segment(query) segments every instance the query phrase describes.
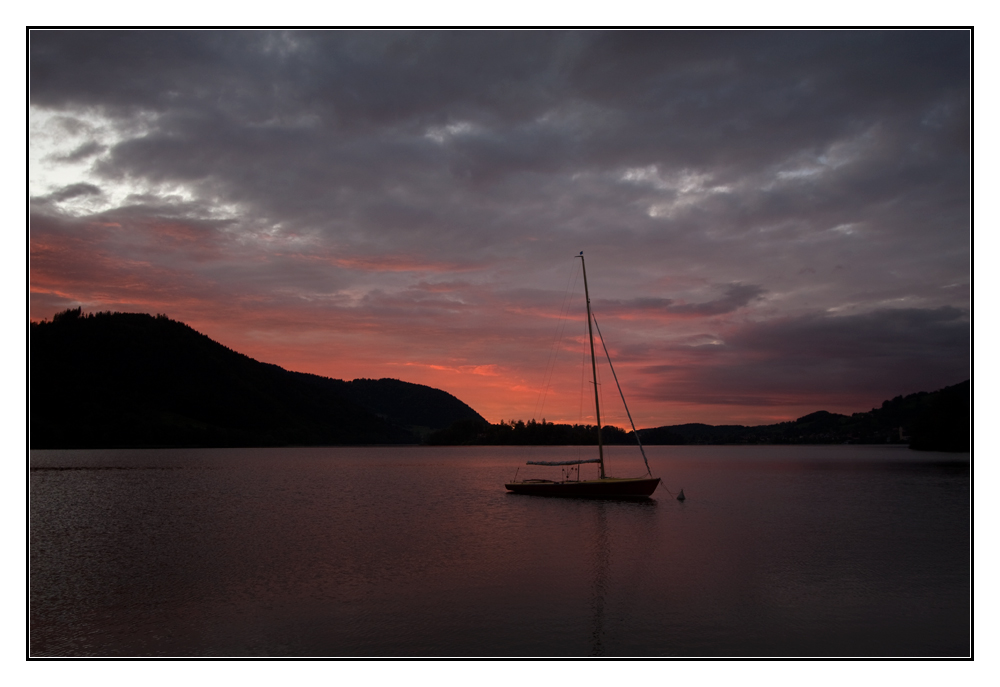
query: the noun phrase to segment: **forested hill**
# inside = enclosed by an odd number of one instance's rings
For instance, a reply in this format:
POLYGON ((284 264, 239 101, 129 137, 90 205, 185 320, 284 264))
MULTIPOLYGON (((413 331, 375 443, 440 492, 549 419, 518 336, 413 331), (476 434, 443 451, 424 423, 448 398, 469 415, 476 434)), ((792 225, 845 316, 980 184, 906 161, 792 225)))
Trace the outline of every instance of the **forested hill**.
POLYGON ((880 407, 848 416, 821 411, 810 414, 793 421, 760 426, 688 424, 659 427, 639 430, 640 439, 647 444, 816 444, 849 443, 862 444, 885 443, 908 444, 912 449, 961 452, 970 451, 970 430, 971 386, 969 380, 934 392, 921 392, 884 401, 880 407))
MULTIPOLYGON (((710 444, 904 444, 918 450, 966 452, 970 449, 970 381, 965 382, 930 393, 922 392, 885 401, 881 407, 848 416, 820 410, 793 421, 760 426, 689 424, 640 429, 639 436, 644 445, 710 444)), ((597 445, 597 430, 595 426, 512 421, 491 425, 482 420, 463 420, 428 437, 426 443, 445 445, 597 445)), ((635 443, 632 433, 613 426, 603 426, 600 436, 605 444, 635 443)))
POLYGON ((158 314, 104 313, 84 315, 78 309, 59 313, 51 322, 31 323, 29 341, 30 447, 34 449, 160 446, 257 446, 419 443, 428 434, 462 420, 486 421, 467 405, 445 391, 392 379, 343 381, 288 371, 231 350, 184 324, 158 314))

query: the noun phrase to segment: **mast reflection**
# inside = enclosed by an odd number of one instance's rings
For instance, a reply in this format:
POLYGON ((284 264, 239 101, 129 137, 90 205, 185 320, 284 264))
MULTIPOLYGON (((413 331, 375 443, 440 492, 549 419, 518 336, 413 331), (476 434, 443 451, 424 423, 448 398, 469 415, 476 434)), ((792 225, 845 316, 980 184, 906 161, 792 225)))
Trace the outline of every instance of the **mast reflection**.
POLYGON ((592 501, 594 520, 594 535, 592 539, 593 581, 590 601, 592 622, 590 656, 606 656, 605 637, 606 633, 605 622, 606 607, 610 597, 614 592, 612 578, 612 530, 623 527, 623 533, 627 531, 630 535, 617 538, 615 542, 618 546, 617 555, 621 562, 632 560, 641 561, 643 552, 655 527, 654 513, 657 503, 654 499, 639 501, 592 501), (638 524, 632 516, 641 517, 638 524))

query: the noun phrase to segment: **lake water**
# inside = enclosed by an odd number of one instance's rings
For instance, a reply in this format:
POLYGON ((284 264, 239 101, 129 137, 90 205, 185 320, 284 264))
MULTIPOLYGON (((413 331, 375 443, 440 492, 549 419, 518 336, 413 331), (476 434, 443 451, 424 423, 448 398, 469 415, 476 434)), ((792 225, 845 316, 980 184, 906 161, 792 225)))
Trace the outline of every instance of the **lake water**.
MULTIPOLYGON (((917 452, 903 448, 854 446, 648 447, 652 470, 673 493, 683 486, 687 500, 681 504, 662 487, 644 502, 569 500, 508 494, 502 484, 514 476, 558 476, 560 468, 524 468, 525 459, 564 460, 593 456, 593 447, 409 447, 57 451, 30 452, 30 654, 47 656, 968 656, 970 648, 970 456, 917 452)), ((630 477, 645 473, 636 448, 611 447, 608 473, 630 477)))

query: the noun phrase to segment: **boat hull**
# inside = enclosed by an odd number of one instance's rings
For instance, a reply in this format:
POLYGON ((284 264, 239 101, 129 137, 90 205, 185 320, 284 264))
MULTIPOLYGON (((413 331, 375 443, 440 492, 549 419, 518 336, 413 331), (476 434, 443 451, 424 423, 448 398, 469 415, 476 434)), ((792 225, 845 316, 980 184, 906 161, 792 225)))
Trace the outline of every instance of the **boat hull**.
POLYGON ((596 480, 557 482, 545 480, 531 480, 507 483, 505 488, 514 493, 529 495, 586 498, 648 498, 659 484, 661 478, 607 478, 596 480))

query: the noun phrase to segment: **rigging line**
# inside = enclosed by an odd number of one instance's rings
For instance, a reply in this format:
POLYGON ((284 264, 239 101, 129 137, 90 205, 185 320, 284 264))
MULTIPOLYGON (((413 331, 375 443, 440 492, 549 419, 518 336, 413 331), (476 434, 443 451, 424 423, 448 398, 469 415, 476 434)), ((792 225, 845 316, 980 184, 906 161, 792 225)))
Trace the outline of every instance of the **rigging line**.
POLYGON ((606 344, 597 322, 596 317, 592 315, 595 326, 596 327, 613 375, 620 394, 637 442, 644 460, 649 476, 651 477, 651 471, 649 467, 647 458, 636 428, 626 402, 616 374, 614 370, 606 344))
POLYGON ((662 487, 664 489, 672 496, 676 496, 675 494, 666 487, 664 482, 661 481, 658 485, 658 487, 662 487))

